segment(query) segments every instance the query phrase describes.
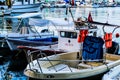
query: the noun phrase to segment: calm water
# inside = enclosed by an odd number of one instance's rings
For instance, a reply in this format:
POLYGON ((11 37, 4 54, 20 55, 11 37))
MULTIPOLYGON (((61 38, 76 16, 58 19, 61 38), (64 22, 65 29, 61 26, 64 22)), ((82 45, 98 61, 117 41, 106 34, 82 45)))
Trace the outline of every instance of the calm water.
MULTIPOLYGON (((71 8, 72 13, 74 17, 74 19, 78 19, 77 18, 82 16, 83 17, 88 17, 89 12, 91 12, 93 20, 96 21, 103 22, 103 23, 107 22, 111 24, 115 24, 120 25, 120 7, 110 7, 108 8, 71 8)), ((66 9, 64 8, 46 8, 48 9, 43 9, 42 12, 43 13, 42 17, 46 19, 49 17, 61 18, 65 18, 66 17, 70 19, 71 19, 71 14, 68 12, 67 16, 66 13, 66 9)), ((24 76, 22 72, 23 71, 19 72, 9 72, 10 75, 8 76, 11 77, 11 80, 27 80, 27 77, 24 76), (12 74, 12 78, 11 76, 12 74)), ((4 77, 5 79, 5 74, 9 74, 7 73, 5 73, 8 65, 9 65, 9 61, 6 61, 5 64, 0 66, 0 80, 5 80, 4 77)), ((6 28, 2 26, 2 25, 1 23, 0 28, 1 32, 0 33, 5 33, 5 35, 8 31, 9 32, 7 28, 6 30, 6 28)), ((106 27, 105 30, 107 32, 112 32, 114 28, 106 27)), ((119 38, 115 39, 115 40, 119 42, 120 39, 119 38)), ((120 30, 118 29, 116 30, 115 31, 115 32, 119 32, 120 30)), ((2 21, 3 18, 0 19, 2 21)), ((12 24, 10 25, 14 25, 16 24, 12 24)), ((9 29, 10 31, 13 29, 9 29)), ((102 31, 101 34, 102 36, 102 31)), ((101 27, 100 28, 101 30, 101 27)))

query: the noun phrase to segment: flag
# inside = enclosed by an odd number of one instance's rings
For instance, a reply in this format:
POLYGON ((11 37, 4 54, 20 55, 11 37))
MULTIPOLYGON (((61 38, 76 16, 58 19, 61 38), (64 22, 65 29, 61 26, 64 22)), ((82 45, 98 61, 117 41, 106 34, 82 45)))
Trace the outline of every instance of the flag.
POLYGON ((88 21, 89 22, 93 22, 92 15, 91 17, 91 12, 89 12, 88 21))
POLYGON ((74 0, 72 0, 72 5, 74 5, 74 0))

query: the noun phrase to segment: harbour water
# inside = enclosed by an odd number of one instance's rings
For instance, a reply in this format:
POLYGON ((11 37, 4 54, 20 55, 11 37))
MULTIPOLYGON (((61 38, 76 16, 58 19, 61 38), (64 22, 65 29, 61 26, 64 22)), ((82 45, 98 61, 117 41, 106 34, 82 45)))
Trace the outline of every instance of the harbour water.
MULTIPOLYGON (((106 23, 106 22, 112 24, 120 25, 120 11, 119 7, 107 7, 103 8, 71 8, 72 13, 74 17, 74 19, 77 19, 79 17, 88 17, 89 12, 91 12, 93 20, 96 21, 106 23)), ((16 72, 15 70, 15 72, 9 71, 7 71, 8 66, 11 60, 10 59, 12 58, 8 57, 6 58, 5 58, 4 62, 0 67, 0 80, 27 80, 27 78, 23 73, 23 71, 16 72), (5 78, 10 78, 8 79, 5 78)), ((68 12, 67 16, 66 14, 66 8, 46 8, 42 10, 42 17, 46 19, 49 17, 60 18, 65 18, 72 19, 71 14, 68 12)), ((107 27, 106 29, 105 27, 105 31, 108 32, 112 32, 114 28, 107 27)), ((0 33, 2 34, 3 33, 7 33, 2 31, 4 30, 2 29, 6 29, 2 27, 1 29, 0 27, 1 31, 0 33)), ((115 32, 115 33, 119 33, 120 30, 118 28, 115 32)), ((118 41, 119 45, 120 43, 120 38, 117 38, 116 41, 118 41)), ((100 27, 98 28, 102 29, 102 27, 100 27)), ((1 51, 0 55, 1 53, 3 54, 5 53, 2 53, 1 51)), ((1 18, 2 20, 2 17, 1 18)), ((101 34, 102 36, 102 33, 101 34)))

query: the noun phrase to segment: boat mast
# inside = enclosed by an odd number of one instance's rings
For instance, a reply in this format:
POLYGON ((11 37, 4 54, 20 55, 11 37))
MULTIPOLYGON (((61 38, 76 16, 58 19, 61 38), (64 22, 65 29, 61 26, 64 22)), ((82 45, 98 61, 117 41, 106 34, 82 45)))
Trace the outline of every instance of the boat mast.
POLYGON ((12 0, 6 0, 6 5, 9 7, 7 8, 11 8, 12 4, 12 0))

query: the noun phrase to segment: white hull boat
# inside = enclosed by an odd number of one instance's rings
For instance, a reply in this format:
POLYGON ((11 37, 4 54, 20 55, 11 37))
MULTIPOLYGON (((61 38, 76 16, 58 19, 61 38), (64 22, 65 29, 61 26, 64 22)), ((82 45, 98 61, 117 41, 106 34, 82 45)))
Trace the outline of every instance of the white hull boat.
MULTIPOLYGON (((59 54, 52 53, 55 55, 47 56, 49 53, 43 53, 41 49, 36 49, 39 51, 39 55, 36 59, 32 59, 32 54, 33 56, 35 51, 31 52, 33 51, 28 50, 26 54, 27 54, 28 64, 25 70, 24 69, 24 74, 30 78, 30 80, 32 79, 36 79, 55 80, 61 80, 72 79, 88 80, 91 78, 97 77, 95 76, 98 75, 102 75, 108 71, 112 68, 116 66, 120 65, 120 56, 113 54, 112 53, 112 52, 107 53, 107 48, 111 48, 112 46, 112 33, 106 33, 104 29, 105 26, 103 26, 104 37, 104 39, 101 37, 103 37, 96 33, 97 31, 95 27, 95 24, 102 25, 115 26, 117 25, 106 24, 97 22, 93 22, 94 26, 90 25, 86 27, 84 26, 77 26, 80 25, 85 25, 83 22, 82 24, 77 22, 76 23, 76 29, 67 31, 63 29, 64 30, 59 30, 59 36, 64 37, 62 38, 58 38, 58 48, 62 50, 66 50, 67 51, 59 54), (107 40, 108 38, 109 40, 109 41, 107 40), (92 31, 89 31, 90 30, 92 31)), ((114 30, 117 29, 116 26, 114 30)), ((54 50, 56 50, 55 48, 54 50)))
MULTIPOLYGON (((112 54, 108 54, 106 51, 106 48, 111 47, 112 38, 112 34, 110 34, 106 33, 104 29, 105 25, 110 26, 115 26, 115 29, 113 30, 117 29, 118 27, 116 28, 116 25, 106 24, 107 23, 93 22, 95 21, 89 22, 82 21, 78 20, 80 21, 75 21, 75 28, 71 27, 71 29, 58 29, 59 32, 58 33, 59 36, 58 41, 58 49, 63 50, 63 51, 65 50, 66 51, 59 54, 55 54, 57 49, 53 49, 53 53, 45 53, 44 54, 43 49, 38 49, 34 51, 31 51, 32 49, 33 46, 29 46, 29 49, 31 50, 25 51, 28 62, 28 64, 24 71, 24 74, 31 79, 31 78, 36 79, 54 80, 61 79, 65 80, 68 79, 84 79, 88 80, 89 77, 93 77, 97 75, 100 75, 108 71, 112 68, 118 65, 120 65, 120 56, 116 55, 115 55, 110 52, 112 54), (104 40, 102 35, 99 33, 97 33, 98 27, 95 25, 104 25, 102 29, 105 34, 104 35, 104 40), (37 51, 38 51, 38 55, 35 57, 34 53, 37 51), (52 56, 47 56, 48 54, 52 56), (109 39, 109 40, 106 39, 106 37, 109 39), (105 47, 104 45, 105 42, 105 47), (108 42, 108 45, 107 43, 108 42)), ((40 46, 38 47, 42 47, 44 46, 40 46)), ((51 47, 52 46, 48 47, 51 48, 51 47)), ((33 49, 37 49, 35 48, 33 48, 33 49)), ((88 19, 89 21, 89 18, 88 19)), ((44 49, 45 51, 45 48, 44 49)))
MULTIPOLYGON (((31 59, 31 62, 29 63, 24 71, 24 74, 30 78, 39 79, 55 80, 60 79, 64 80, 67 79, 89 79, 89 77, 95 77, 96 75, 100 75, 108 71, 112 68, 118 65, 120 65, 120 56, 116 56, 118 55, 104 53, 104 57, 102 58, 100 58, 100 55, 102 52, 100 51, 100 54, 99 54, 99 51, 96 50, 95 52, 96 55, 95 57, 94 55, 94 51, 89 47, 91 46, 87 46, 87 47, 83 48, 82 52, 73 52, 63 53, 55 55, 43 57, 42 56, 45 55, 43 56, 47 55, 43 53, 39 53, 42 55, 39 55, 43 58, 38 58, 34 60, 31 59), (91 51, 88 51, 84 50, 88 47, 91 49, 89 49, 91 51), (99 58, 97 60, 98 54, 99 56, 99 58), (97 51, 98 53, 96 53, 96 51, 97 51), (94 58, 96 57, 96 59, 94 58)), ((88 45, 87 43, 83 43, 83 46, 88 45)), ((93 42, 91 47, 95 47, 93 42)), ((95 37, 91 37, 93 39, 95 37)), ((89 37, 87 37, 87 38, 91 38, 89 37)), ((92 43, 88 44, 90 45, 92 43)), ((100 49, 100 46, 99 47, 100 49)))

